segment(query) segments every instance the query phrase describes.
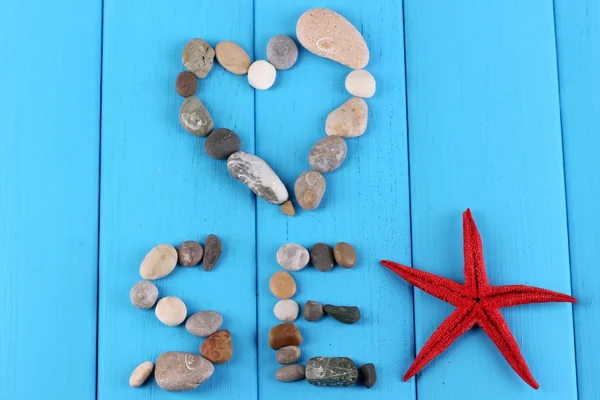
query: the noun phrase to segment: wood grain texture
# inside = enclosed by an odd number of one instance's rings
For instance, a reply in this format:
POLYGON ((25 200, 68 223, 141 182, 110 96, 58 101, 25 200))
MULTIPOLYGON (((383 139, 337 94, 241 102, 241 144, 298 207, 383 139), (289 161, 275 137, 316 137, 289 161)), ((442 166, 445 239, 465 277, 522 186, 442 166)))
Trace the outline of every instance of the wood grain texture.
MULTIPOLYGON (((461 212, 470 206, 481 231, 490 282, 494 284, 522 283, 569 293, 570 283, 567 231, 552 1, 428 1, 406 0, 405 8, 413 244, 414 266, 462 282, 461 212)), ((469 331, 418 375, 418 399, 516 398, 577 399, 573 341, 572 308, 567 304, 544 304, 502 310, 541 389, 537 392, 531 389, 513 372, 489 338, 479 329, 469 331)), ((415 290, 415 333, 418 350, 451 310, 451 306, 415 290)))
MULTIPOLYGON (((178 112, 183 100, 175 91, 175 78, 184 67, 181 61, 181 51, 189 39, 200 36, 214 46, 221 40, 234 40, 251 53, 252 49, 252 1, 230 1, 208 2, 119 1, 107 0, 105 4, 104 34, 102 166, 101 187, 101 229, 98 400, 139 399, 188 399, 199 396, 214 399, 256 399, 255 201, 253 196, 228 174, 225 161, 211 159, 204 152, 204 139, 189 134, 180 126, 178 112), (221 259, 213 271, 179 267, 169 276, 156 282, 161 296, 176 295, 186 303, 189 315, 197 311, 213 309, 224 316, 223 328, 231 330, 235 353, 229 363, 215 366, 214 377, 192 392, 171 393, 160 390, 153 381, 140 389, 131 389, 128 385, 129 375, 138 364, 146 360, 154 360, 164 351, 174 350, 198 353, 202 340, 189 334, 184 326, 168 327, 157 321, 153 310, 136 310, 129 302, 129 288, 140 279, 138 267, 146 252, 159 243, 179 244, 187 239, 203 242, 210 232, 220 236, 224 249, 221 259)), ((252 91, 244 77, 234 76, 215 64, 209 76, 199 82, 198 96, 205 103, 217 126, 227 127, 238 133, 245 149, 252 149, 254 140, 252 91)))
MULTIPOLYGON (((320 207, 313 212, 303 211, 296 203, 297 215, 293 217, 284 216, 277 207, 260 200, 257 204, 257 232, 259 300, 259 397, 263 399, 303 399, 307 397, 323 399, 364 399, 415 398, 414 383, 402 383, 400 372, 413 356, 413 336, 411 290, 377 263, 383 257, 410 263, 410 243, 402 15, 401 4, 395 1, 357 2, 305 0, 285 3, 268 0, 256 0, 256 59, 265 59, 268 40, 278 33, 295 37, 296 21, 304 11, 314 7, 330 7, 345 16, 363 33, 371 53, 371 60, 367 68, 378 81, 377 94, 367 101, 370 108, 367 132, 361 137, 347 140, 349 154, 340 169, 326 175, 327 189, 320 207), (356 325, 343 325, 330 317, 311 324, 300 317, 297 323, 304 337, 301 364, 316 356, 349 356, 359 365, 369 362, 376 364, 379 382, 370 390, 357 386, 342 389, 314 387, 306 381, 285 384, 275 381, 274 374, 279 366, 275 360, 275 351, 269 348, 267 339, 270 328, 278 323, 272 311, 277 299, 269 292, 268 283, 272 273, 280 270, 275 255, 281 245, 292 241, 309 248, 318 241, 334 246, 337 241, 347 241, 356 247, 359 263, 349 271, 338 266, 325 274, 310 266, 293 274, 299 288, 294 299, 302 306, 307 299, 339 305, 357 305, 363 317, 356 325)), ((296 178, 309 168, 307 157, 312 145, 325 135, 325 119, 330 112, 351 97, 345 90, 344 81, 349 69, 332 61, 318 57, 301 48, 297 64, 289 70, 279 71, 275 85, 269 92, 256 92, 256 117, 257 153, 272 165, 291 192, 296 178)))
POLYGON ((600 392, 596 383, 600 377, 600 368, 598 364, 599 349, 597 335, 600 325, 600 272, 597 265, 600 257, 600 208, 597 203, 600 186, 600 156, 600 137, 597 130, 600 125, 600 54, 600 4, 596 1, 573 2, 557 0, 555 4, 556 35, 558 56, 565 171, 566 182, 573 295, 581 302, 574 308, 579 400, 598 399, 600 392))
POLYGON ((0 399, 87 399, 95 396, 98 205, 98 160, 99 146, 101 2, 66 0, 43 2, 29 1, 3 2, 0 6, 0 122, 0 230, 2 237, 0 244, 0 399))

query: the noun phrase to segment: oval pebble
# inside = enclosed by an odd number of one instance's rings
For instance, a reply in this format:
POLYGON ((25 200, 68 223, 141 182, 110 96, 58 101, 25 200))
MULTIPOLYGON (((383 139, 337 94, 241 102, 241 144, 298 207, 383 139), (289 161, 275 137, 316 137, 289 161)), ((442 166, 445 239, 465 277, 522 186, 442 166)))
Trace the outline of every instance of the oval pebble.
POLYGON ((277 350, 287 346, 298 346, 302 344, 302 336, 296 325, 292 323, 285 323, 274 326, 270 331, 268 338, 269 344, 272 349, 277 350))
POLYGON ((191 267, 197 265, 202 259, 204 252, 202 245, 200 243, 193 241, 186 241, 179 246, 177 250, 179 264, 185 267, 191 267))
POLYGON ((152 249, 144 258, 140 266, 140 274, 143 279, 152 280, 159 279, 166 276, 172 272, 176 265, 178 258, 176 249, 172 246, 168 244, 160 244, 152 249))
POLYGON ((377 379, 375 366, 371 363, 362 365, 359 369, 359 375, 361 379, 363 385, 368 389, 369 389, 375 385, 377 379))
POLYGON ((347 101, 329 114, 326 120, 326 134, 330 136, 338 136, 348 138, 361 136, 366 131, 368 118, 368 105, 363 99, 355 97, 347 101))
POLYGON ((141 386, 148 378, 152 372, 154 368, 154 364, 150 361, 146 361, 136 367, 132 373, 129 380, 129 384, 132 388, 136 388, 141 386))
POLYGON ((297 346, 290 345, 292 346, 286 346, 279 349, 276 353, 276 361, 280 364, 290 364, 297 361, 301 355, 301 349, 297 346))
POLYGON ((277 302, 274 307, 274 314, 279 321, 286 322, 292 322, 296 320, 299 312, 299 306, 294 300, 290 299, 284 299, 277 302))
POLYGON ((324 314, 324 309, 322 304, 316 301, 308 300, 310 301, 305 302, 303 309, 303 315, 306 321, 310 322, 314 322, 320 319, 324 314))
POLYGON ((203 357, 195 354, 183 352, 167 352, 160 355, 156 361, 155 372, 155 379, 158 386, 163 389, 169 391, 185 391, 194 389, 211 377, 214 371, 214 367, 212 363, 203 357))
POLYGON ((184 48, 182 56, 182 61, 186 68, 199 78, 205 78, 211 70, 214 62, 215 51, 207 42, 200 38, 196 38, 189 41, 184 48))
POLYGON ((298 55, 298 49, 293 39, 285 35, 276 35, 269 40, 267 47, 267 59, 277 70, 285 70, 291 68, 296 62, 298 55))
POLYGON ((334 256, 337 263, 341 266, 345 268, 351 268, 355 266, 357 259, 356 252, 353 247, 349 244, 345 242, 340 242, 335 245, 334 250, 334 256))
POLYGON ((232 154, 240 150, 241 146, 241 141, 238 135, 226 128, 217 128, 210 133, 204 144, 205 152, 211 157, 215 159, 226 159, 232 154))
POLYGON ((333 251, 331 247, 324 243, 318 243, 313 245, 310 251, 310 258, 311 264, 321 272, 326 272, 332 269, 334 265, 335 260, 333 251))
POLYGON ((227 165, 229 173, 236 179, 245 184, 257 195, 270 203, 279 205, 288 200, 289 194, 283 183, 277 175, 264 160, 252 154, 241 151, 234 153, 228 158, 227 165))
POLYGON ((296 292, 296 285, 295 281, 292 276, 288 272, 280 271, 273 274, 271 278, 269 283, 269 287, 274 296, 280 299, 287 299, 292 297, 296 292))
POLYGON ((233 349, 231 337, 229 330, 222 330, 214 333, 207 338, 202 344, 200 348, 200 353, 207 359, 215 364, 223 364, 230 360, 233 354, 233 349))
POLYGON ((275 67, 266 61, 262 60, 253 62, 248 71, 248 81, 250 85, 256 89, 261 90, 266 90, 270 88, 274 84, 276 77, 276 71, 275 67))
POLYGON ((291 382, 300 380, 305 378, 305 366, 298 364, 293 364, 289 365, 286 365, 280 368, 276 371, 275 376, 276 380, 283 382, 291 382))
POLYGON ((208 310, 195 313, 187 319, 185 326, 188 332, 197 337, 208 337, 217 331, 221 326, 223 322, 223 317, 217 312, 208 310))
POLYGON ((215 266, 221 255, 222 251, 222 244, 219 238, 215 234, 211 234, 207 236, 205 244, 205 251, 203 267, 204 271, 211 271, 215 266))
POLYGON ((320 172, 311 170, 300 175, 294 186, 294 190, 297 201, 304 210, 313 210, 318 207, 324 195, 326 188, 326 182, 323 176, 320 172))
POLYGON ((313 170, 323 173, 331 172, 339 168, 346 158, 347 150, 347 146, 345 142, 341 137, 335 136, 329 136, 319 140, 312 148, 308 157, 309 164, 313 170))
POLYGON ((183 127, 189 132, 197 136, 201 136, 202 137, 208 135, 213 129, 213 121, 208 111, 202 102, 196 96, 191 96, 186 99, 182 105, 180 111, 180 121, 183 127))
POLYGON ((158 319, 164 324, 168 326, 178 326, 185 320, 187 313, 187 309, 182 300, 174 296, 168 296, 160 299, 158 302, 155 309, 155 313, 158 319))
POLYGON ((306 377, 309 383, 316 386, 341 387, 345 387, 353 385, 356 381, 358 377, 358 369, 352 360, 346 357, 314 357, 309 360, 306 367, 306 377))
POLYGON ((229 41, 220 41, 215 48, 215 53, 217 60, 223 68, 232 73, 238 75, 243 75, 247 73, 251 63, 250 57, 244 49, 236 43, 229 41))
POLYGON ((176 90, 179 95, 186 98, 192 96, 196 93, 198 85, 197 79, 195 75, 188 71, 182 71, 178 76, 176 80, 176 90))
POLYGON ((130 291, 130 298, 131 302, 135 307, 143 309, 148 309, 154 306, 158 298, 158 290, 156 286, 152 283, 148 281, 140 281, 135 284, 130 291))
POLYGON ((376 88, 376 83, 375 79, 372 74, 365 70, 359 69, 360 70, 355 70, 349 73, 346 78, 345 83, 346 90, 352 95, 356 97, 365 98, 371 98, 375 94, 376 88))
POLYGON ((285 269, 291 271, 297 271, 303 269, 308 263, 310 259, 309 253, 303 246, 293 243, 282 245, 276 254, 276 258, 279 265, 285 269))

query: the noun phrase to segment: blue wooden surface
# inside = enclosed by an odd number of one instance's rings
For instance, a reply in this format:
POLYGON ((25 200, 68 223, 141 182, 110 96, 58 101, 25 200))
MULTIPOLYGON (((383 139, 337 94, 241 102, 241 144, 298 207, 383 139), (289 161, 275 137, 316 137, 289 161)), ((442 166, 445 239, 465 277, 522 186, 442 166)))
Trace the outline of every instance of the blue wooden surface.
MULTIPOLYGON (((598 399, 598 355, 600 214, 596 205, 599 191, 600 6, 593 0, 484 0, 371 1, 309 0, 282 3, 274 0, 174 1, 147 0, 27 1, 0 3, 0 233, 0 400, 59 399, 270 399, 284 398, 461 399, 598 399), (378 81, 378 92, 369 102, 369 127, 364 137, 348 140, 348 158, 339 170, 327 175, 327 192, 320 209, 288 218, 227 175, 225 163, 206 157, 202 140, 184 132, 176 118, 182 100, 173 90, 182 48, 191 37, 203 37, 214 46, 220 40, 235 40, 255 59, 264 59, 268 38, 279 33, 294 35, 297 18, 306 8, 328 6, 345 15, 363 34, 371 51, 370 70, 378 81), (481 330, 470 331, 408 383, 400 378, 424 342, 452 308, 414 289, 376 263, 384 257, 462 281, 461 211, 471 206, 482 234, 490 281, 495 284, 522 283, 574 294, 581 303, 532 305, 502 310, 541 389, 535 392, 520 380, 481 330), (230 363, 216 366, 213 378, 191 393, 163 393, 154 382, 139 389, 128 388, 128 375, 136 365, 167 350, 197 351, 201 342, 183 329, 162 326, 151 311, 136 310, 129 304, 128 289, 139 279, 138 266, 145 253, 158 242, 176 245, 187 239, 203 241, 210 232, 223 238, 225 252, 214 272, 183 268, 156 283, 162 295, 178 295, 186 302, 189 314, 206 308, 221 311, 234 340, 235 354, 230 363), (304 338, 302 363, 317 355, 348 355, 358 363, 374 362, 380 379, 372 390, 315 388, 304 382, 280 384, 273 377, 277 364, 267 342, 268 330, 277 323, 272 311, 275 299, 268 290, 268 278, 278 269, 274 255, 281 244, 294 241, 308 247, 320 241, 332 244, 341 240, 355 244, 360 262, 351 271, 337 268, 325 275, 311 268, 295 273, 300 304, 309 299, 360 306, 364 319, 350 327, 326 319, 313 324, 298 320, 304 338)), ((244 77, 233 76, 216 64, 208 78, 200 82, 198 94, 219 126, 232 128, 241 136, 244 150, 255 151, 275 168, 290 191, 297 176, 308 168, 307 154, 313 143, 324 135, 324 117, 349 97, 342 84, 349 69, 301 50, 296 67, 279 73, 273 89, 254 93, 244 77)))

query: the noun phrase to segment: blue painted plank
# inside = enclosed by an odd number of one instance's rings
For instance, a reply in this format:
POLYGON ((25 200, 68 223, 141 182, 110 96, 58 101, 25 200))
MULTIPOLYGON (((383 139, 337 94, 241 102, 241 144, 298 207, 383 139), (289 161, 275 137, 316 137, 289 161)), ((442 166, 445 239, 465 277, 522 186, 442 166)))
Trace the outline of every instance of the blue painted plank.
MULTIPOLYGON (((405 0, 411 187, 414 266, 462 282, 463 272, 461 212, 468 207, 472 208, 482 236, 489 277, 492 284, 522 283, 568 293, 570 284, 566 215, 552 2, 509 0, 483 2, 464 0, 450 2, 405 0)), ((527 386, 512 370, 492 343, 480 329, 471 330, 423 370, 417 379, 419 400, 480 398, 483 393, 487 399, 576 399, 576 385, 571 304, 546 304, 509 308, 502 311, 541 389, 537 392, 527 386)), ((418 350, 453 308, 417 290, 415 294, 416 343, 418 350)))
MULTIPOLYGON (((321 1, 307 0, 285 3, 268 0, 256 0, 256 59, 264 59, 269 38, 282 33, 295 37, 296 22, 303 12, 314 7, 330 7, 348 18, 363 34, 370 48, 371 60, 367 68, 379 80, 376 96, 367 100, 370 108, 368 130, 362 137, 348 140, 348 156, 340 169, 326 175, 327 189, 324 199, 316 212, 304 211, 296 205, 297 216, 287 218, 277 207, 260 200, 257 204, 257 224, 259 303, 259 396, 264 399, 282 398, 363 399, 415 398, 415 384, 401 382, 400 370, 413 356, 413 336, 411 290, 377 263, 383 257, 410 264, 410 232, 407 160, 402 13, 401 3, 393 1, 367 2, 321 1), (273 376, 279 366, 275 360, 275 352, 268 345, 268 331, 279 322, 272 313, 277 299, 269 292, 268 283, 272 273, 280 270, 275 257, 278 247, 289 242, 296 242, 308 248, 319 241, 334 245, 339 241, 347 241, 356 247, 359 261, 354 269, 346 270, 338 266, 326 274, 310 267, 293 274, 299 288, 294 299, 302 306, 308 300, 344 305, 358 305, 363 317, 355 326, 342 325, 329 317, 312 324, 300 317, 297 323, 304 337, 301 364, 316 356, 348 356, 358 364, 372 362, 376 365, 379 382, 369 391, 357 385, 351 388, 317 388, 304 381, 287 384, 277 382, 273 376)), ((329 112, 351 97, 344 89, 344 81, 349 69, 332 61, 320 58, 301 48, 297 64, 289 70, 279 71, 275 85, 270 91, 256 93, 256 136, 257 154, 267 160, 280 175, 291 193, 296 178, 309 168, 307 157, 312 145, 325 135, 325 119, 329 112)))
POLYGON ((0 399, 89 399, 95 397, 96 323, 98 223, 98 173, 100 93, 101 2, 68 0, 45 2, 28 0, 16 2, 3 2, 0 6, 0 85, 2 92, 0 99, 0 171, 0 231, 2 235, 0 251, 0 399))
MULTIPOLYGON (((189 134, 179 125, 178 112, 183 99, 176 94, 174 86, 177 75, 182 70, 181 53, 187 40, 200 36, 214 46, 221 40, 233 40, 252 53, 252 1, 197 2, 129 1, 105 0, 104 28, 102 165, 101 186, 101 275, 100 296, 98 396, 99 400, 142 399, 187 399, 197 396, 214 399, 256 399, 256 352, 255 201, 250 192, 240 190, 239 183, 229 176, 225 161, 212 160, 203 152, 204 139, 189 134), (157 320, 153 310, 136 310, 129 302, 129 289, 139 278, 138 267, 146 252, 159 243, 178 244, 186 240, 204 241, 209 233, 215 233, 223 240, 224 252, 213 272, 204 272, 201 267, 187 269, 179 267, 169 276, 156 282, 161 296, 178 295, 187 305, 188 315, 201 310, 214 309, 224 315, 223 328, 231 331, 235 354, 229 363, 216 366, 213 377, 191 393, 170 393, 163 391, 153 382, 139 389, 130 389, 128 384, 129 375, 138 364, 146 360, 154 360, 164 351, 176 350, 197 353, 202 340, 189 334, 184 326, 166 327, 157 320)), ((230 74, 215 63, 210 75, 199 83, 198 96, 205 103, 217 125, 231 128, 241 136, 244 149, 253 149, 253 92, 244 78, 230 74)))
POLYGON ((581 302, 574 310, 579 400, 597 399, 600 395, 596 382, 600 377, 600 370, 597 360, 600 353, 597 336, 600 325, 600 273, 597 266, 600 255, 600 209, 597 204, 600 188, 600 177, 597 172, 600 168, 600 137, 597 130, 600 125, 600 54, 600 4, 596 1, 583 1, 575 2, 556 0, 555 5, 555 15, 560 91, 569 230, 572 285, 574 294, 581 302))

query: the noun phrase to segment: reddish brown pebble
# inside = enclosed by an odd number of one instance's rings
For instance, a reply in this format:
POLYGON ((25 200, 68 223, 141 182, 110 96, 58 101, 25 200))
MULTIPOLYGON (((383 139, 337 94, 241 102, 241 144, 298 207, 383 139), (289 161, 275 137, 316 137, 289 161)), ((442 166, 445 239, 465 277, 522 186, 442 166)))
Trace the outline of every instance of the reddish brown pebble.
POLYGON ((288 272, 280 271, 275 273, 274 273, 270 280, 269 285, 270 289, 274 296, 280 299, 288 299, 292 297, 296 292, 296 284, 292 276, 288 272))
POLYGON ((182 243, 177 250, 178 257, 178 261, 181 266, 187 267, 191 267, 197 265, 201 260, 203 256, 204 251, 202 246, 200 243, 193 241, 187 241, 182 243))
POLYGON ((343 242, 335 244, 334 251, 334 256, 337 263, 341 266, 347 268, 352 268, 356 263, 357 256, 355 251, 353 247, 347 243, 343 242))
POLYGON ((281 205, 281 212, 289 216, 294 216, 295 214, 295 212, 293 204, 290 200, 288 200, 281 205))
POLYGON ((269 341, 269 345, 272 349, 277 350, 283 347, 288 346, 299 346, 302 342, 302 336, 296 325, 292 323, 284 323, 278 325, 274 327, 270 330, 268 339, 269 341))
POLYGON ((220 364, 225 363, 231 359, 233 352, 231 337, 229 330, 220 330, 209 336, 200 347, 200 353, 208 360, 216 364, 220 364))
POLYGON ((195 94, 197 90, 198 84, 196 76, 192 73, 188 71, 182 71, 178 76, 176 82, 176 89, 177 93, 183 97, 189 97, 195 94))

